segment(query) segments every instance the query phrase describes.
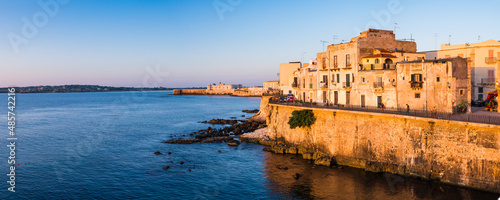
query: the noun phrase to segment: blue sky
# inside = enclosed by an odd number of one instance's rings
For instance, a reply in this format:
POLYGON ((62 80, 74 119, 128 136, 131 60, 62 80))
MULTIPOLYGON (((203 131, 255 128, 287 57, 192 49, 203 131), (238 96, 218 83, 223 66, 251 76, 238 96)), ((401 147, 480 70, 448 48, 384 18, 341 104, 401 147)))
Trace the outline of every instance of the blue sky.
POLYGON ((179 87, 204 86, 210 82, 241 83, 245 85, 262 85, 263 81, 276 80, 280 62, 301 61, 301 54, 305 52, 305 61, 314 58, 317 52, 322 51, 321 39, 332 43, 333 34, 337 36, 336 43, 343 40, 348 41, 369 27, 392 30, 397 22, 396 35, 398 39, 411 37, 416 39, 418 51, 432 50, 441 43, 448 43, 450 34, 452 44, 477 42, 479 34, 482 41, 489 39, 500 40, 500 29, 498 25, 500 0, 455 1, 405 0, 361 1, 295 0, 206 0, 162 0, 135 1, 127 0, 41 0, 48 5, 48 11, 36 0, 0 0, 0 87, 11 86, 79 84, 92 84, 118 86, 154 86, 179 87), (22 31, 26 26, 26 20, 35 27, 36 31, 22 31))

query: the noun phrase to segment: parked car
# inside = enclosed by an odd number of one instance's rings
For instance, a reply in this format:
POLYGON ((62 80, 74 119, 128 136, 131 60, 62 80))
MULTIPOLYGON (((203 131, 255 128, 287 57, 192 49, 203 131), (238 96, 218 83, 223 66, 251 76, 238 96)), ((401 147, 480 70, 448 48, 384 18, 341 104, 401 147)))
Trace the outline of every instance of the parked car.
POLYGON ((475 105, 479 107, 483 107, 484 105, 484 101, 480 99, 479 99, 475 101, 475 105))
POLYGON ((292 95, 294 94, 289 94, 287 98, 287 101, 291 102, 297 99, 292 95))
POLYGON ((475 107, 476 106, 477 106, 474 100, 472 98, 471 101, 471 106, 475 107))
POLYGON ((283 97, 279 97, 279 101, 282 102, 287 101, 287 98, 283 97))

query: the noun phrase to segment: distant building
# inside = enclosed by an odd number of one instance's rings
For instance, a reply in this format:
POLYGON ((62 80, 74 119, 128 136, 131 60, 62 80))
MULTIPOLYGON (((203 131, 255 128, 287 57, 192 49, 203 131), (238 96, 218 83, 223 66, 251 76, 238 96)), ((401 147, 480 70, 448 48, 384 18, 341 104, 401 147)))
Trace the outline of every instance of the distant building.
POLYGON ((217 86, 214 82, 213 84, 208 84, 207 86, 206 93, 209 94, 226 95, 230 95, 234 93, 234 90, 243 88, 241 84, 229 84, 219 83, 217 86))
POLYGON ((270 90, 278 90, 280 89, 279 85, 279 81, 267 81, 263 83, 263 88, 270 90))
POLYGON ((461 57, 466 59, 471 68, 471 81, 472 86, 471 90, 473 99, 476 100, 480 99, 484 101, 487 97, 487 93, 495 90, 495 71, 500 64, 500 41, 492 40, 488 40, 483 42, 478 43, 462 44, 454 45, 442 44, 441 48, 438 52, 438 58, 461 57))

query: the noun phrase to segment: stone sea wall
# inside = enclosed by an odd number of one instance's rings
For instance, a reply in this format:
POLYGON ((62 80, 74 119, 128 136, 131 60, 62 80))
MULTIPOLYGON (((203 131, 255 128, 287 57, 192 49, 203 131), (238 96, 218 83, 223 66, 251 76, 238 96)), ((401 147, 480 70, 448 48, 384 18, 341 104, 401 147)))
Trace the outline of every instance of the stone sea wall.
POLYGON ((440 120, 398 115, 326 109, 312 109, 316 119, 315 123, 309 128, 301 128, 291 129, 287 123, 293 112, 304 108, 284 105, 268 104, 268 97, 263 97, 260 113, 265 115, 268 126, 267 137, 274 139, 283 144, 293 146, 297 150, 284 149, 284 151, 301 154, 305 157, 318 157, 313 159, 328 157, 337 164, 359 168, 375 172, 389 172, 395 174, 406 175, 440 181, 446 183, 500 193, 500 126, 496 125, 440 120))

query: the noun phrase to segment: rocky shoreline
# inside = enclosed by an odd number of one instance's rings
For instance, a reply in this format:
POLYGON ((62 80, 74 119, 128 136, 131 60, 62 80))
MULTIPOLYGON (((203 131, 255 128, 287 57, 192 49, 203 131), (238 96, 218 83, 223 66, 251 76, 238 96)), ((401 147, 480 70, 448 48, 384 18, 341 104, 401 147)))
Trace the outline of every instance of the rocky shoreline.
MULTIPOLYGON (((230 145, 237 145, 234 138, 239 138, 240 135, 253 132, 258 129, 264 128, 267 126, 265 121, 255 119, 254 116, 248 120, 220 119, 214 119, 207 121, 203 121, 199 123, 206 123, 224 125, 232 125, 221 128, 217 128, 209 127, 204 130, 202 129, 195 132, 188 134, 195 137, 193 138, 180 138, 168 140, 162 143, 179 144, 208 143, 219 143, 226 142, 230 145)), ((259 112, 254 110, 250 110, 250 112, 259 112)), ((248 111, 247 109, 242 112, 248 111)))

